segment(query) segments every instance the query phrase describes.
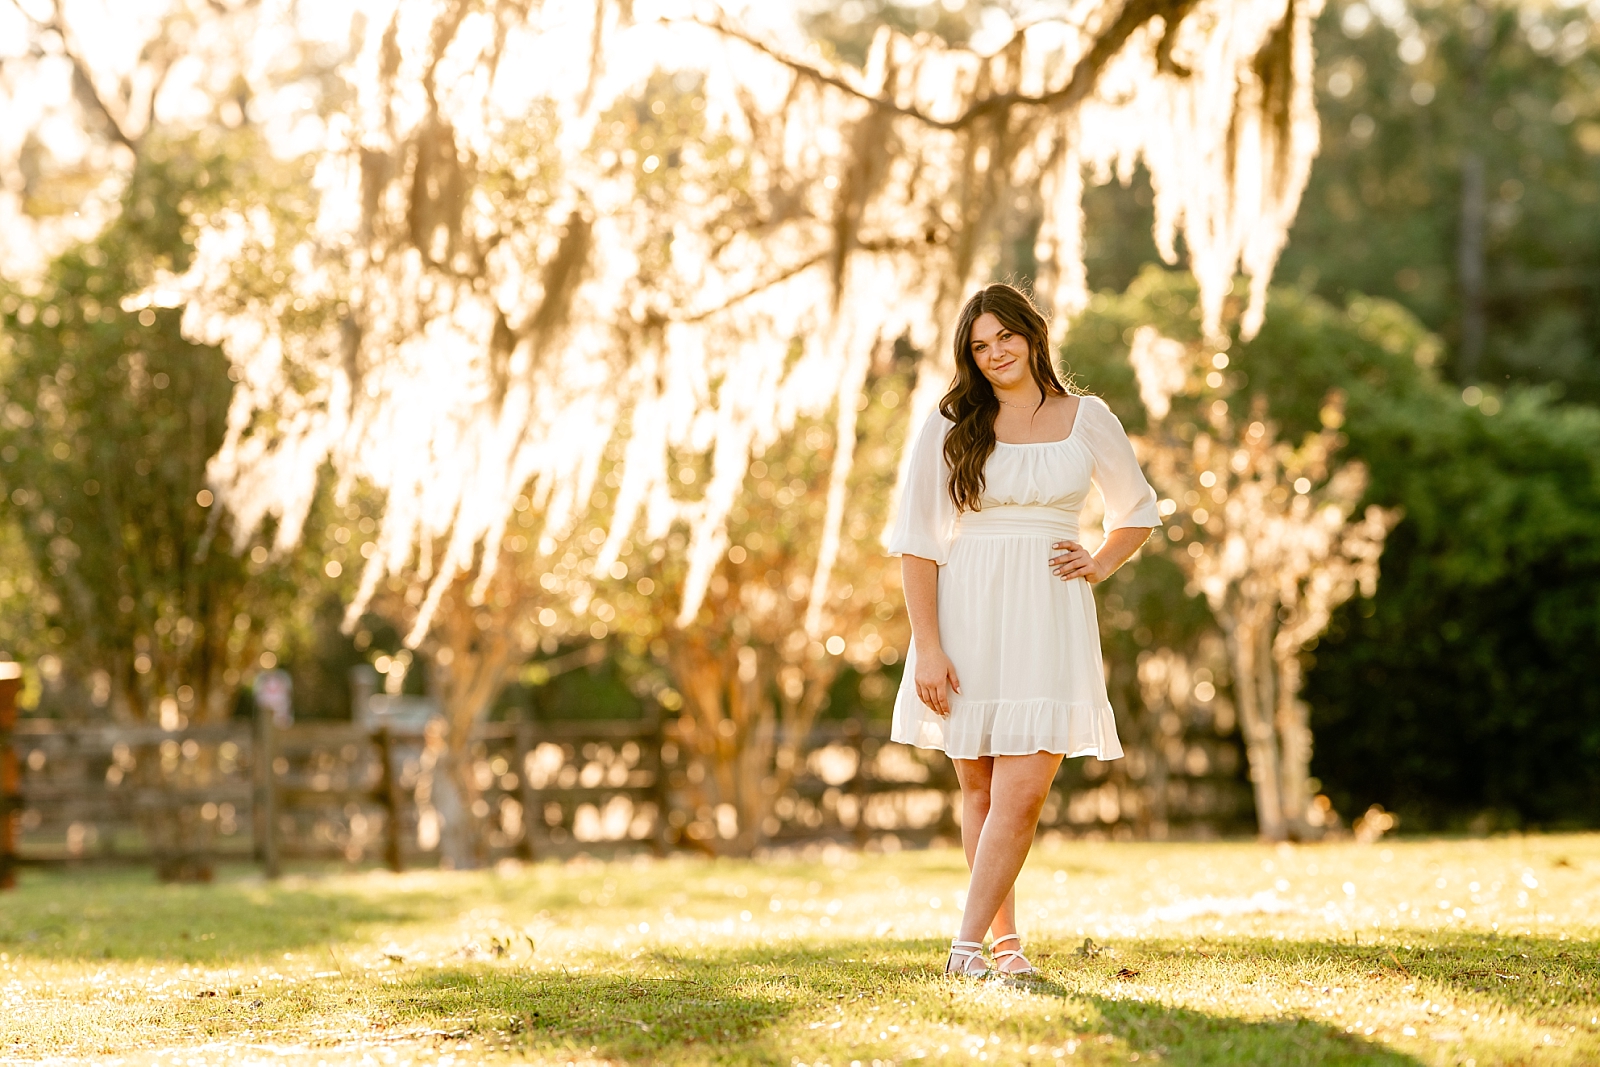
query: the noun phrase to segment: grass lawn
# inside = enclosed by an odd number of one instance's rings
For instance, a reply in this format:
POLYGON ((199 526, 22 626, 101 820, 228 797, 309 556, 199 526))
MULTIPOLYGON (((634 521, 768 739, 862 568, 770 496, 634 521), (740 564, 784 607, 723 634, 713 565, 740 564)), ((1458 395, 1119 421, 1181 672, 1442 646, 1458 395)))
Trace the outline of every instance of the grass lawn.
POLYGON ((1296 1064, 1600 1064, 1600 834, 1278 847, 1250 844, 1062 844, 1037 848, 1019 884, 1023 929, 1043 978, 1026 984, 960 982, 939 975, 966 877, 955 850, 862 855, 831 849, 813 859, 719 862, 687 858, 537 864, 482 873, 300 873, 270 884, 242 869, 209 886, 159 887, 146 872, 25 872, 21 889, 0 896, 0 1062, 456 1064, 483 1062, 691 1064, 1053 1063, 1296 1064))

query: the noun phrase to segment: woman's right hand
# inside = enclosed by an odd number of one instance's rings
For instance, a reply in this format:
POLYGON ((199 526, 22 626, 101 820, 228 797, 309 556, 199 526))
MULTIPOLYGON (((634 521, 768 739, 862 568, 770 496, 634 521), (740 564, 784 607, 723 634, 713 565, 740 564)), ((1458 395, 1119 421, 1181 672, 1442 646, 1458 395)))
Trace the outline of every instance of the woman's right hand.
POLYGON ((960 686, 954 666, 942 649, 919 650, 914 678, 915 689, 920 700, 941 717, 948 717, 950 713, 949 695, 952 691, 959 694, 960 686))

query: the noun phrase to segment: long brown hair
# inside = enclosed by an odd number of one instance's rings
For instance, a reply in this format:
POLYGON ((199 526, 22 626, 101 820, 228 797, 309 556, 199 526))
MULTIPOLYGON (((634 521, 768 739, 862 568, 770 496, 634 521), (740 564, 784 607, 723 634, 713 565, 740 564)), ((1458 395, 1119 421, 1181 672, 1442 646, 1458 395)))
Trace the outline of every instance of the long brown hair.
POLYGON ((1041 390, 1041 407, 1046 397, 1068 395, 1052 359, 1048 323, 1027 294, 1008 284, 998 283, 983 288, 969 300, 959 315, 954 340, 956 376, 938 408, 954 425, 944 440, 944 456, 951 470, 948 491, 958 511, 980 509, 979 501, 985 485, 985 465, 997 446, 994 423, 1001 407, 991 384, 979 369, 971 351, 971 334, 975 321, 985 313, 994 315, 1005 328, 1027 340, 1029 351, 1029 363, 1034 380, 1041 390))

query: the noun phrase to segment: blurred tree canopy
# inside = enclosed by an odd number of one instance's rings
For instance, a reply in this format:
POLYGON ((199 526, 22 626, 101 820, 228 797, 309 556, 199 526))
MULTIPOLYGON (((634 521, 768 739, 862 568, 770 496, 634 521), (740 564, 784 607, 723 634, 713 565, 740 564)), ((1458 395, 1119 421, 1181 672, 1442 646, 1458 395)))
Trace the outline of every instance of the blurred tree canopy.
POLYGON ((879 26, 887 25, 905 34, 929 33, 954 46, 968 46, 981 23, 984 11, 993 8, 1014 18, 1022 14, 1018 9, 1027 5, 1011 2, 980 4, 957 0, 923 3, 902 3, 891 0, 862 0, 811 4, 801 18, 808 32, 837 60, 862 67, 867 59, 871 41, 879 26))
POLYGON ((1561 383, 1573 399, 1600 400, 1600 46, 1594 6, 1454 1, 1407 5, 1401 18, 1380 18, 1387 5, 1331 4, 1316 33, 1324 145, 1283 263, 1283 275, 1339 301, 1354 293, 1388 296, 1410 309, 1454 350, 1448 373, 1462 386, 1476 381, 1561 383))
POLYGON ((0 531, 6 563, 0 595, 27 608, 9 621, 12 653, 30 654, 48 682, 61 677, 91 703, 134 718, 205 719, 227 714, 244 671, 290 643, 296 585, 293 560, 269 563, 264 549, 249 557, 236 554, 205 487, 205 466, 220 442, 232 382, 221 352, 183 339, 176 310, 123 310, 122 302, 148 284, 155 269, 183 267, 189 217, 204 200, 225 197, 231 167, 224 153, 194 144, 148 145, 124 192, 119 217, 93 241, 66 251, 36 285, 0 287, 0 531))
MULTIPOLYGON (((1306 697, 1313 709, 1314 770, 1338 808, 1354 812, 1375 801, 1398 809, 1416 826, 1452 827, 1486 815, 1501 825, 1577 823, 1600 821, 1600 694, 1589 675, 1588 657, 1600 643, 1600 411, 1552 402, 1549 389, 1525 386, 1469 406, 1435 371, 1441 346, 1408 311, 1390 301, 1358 297, 1342 311, 1315 295, 1287 287, 1275 290, 1259 337, 1231 348, 1229 372, 1240 390, 1264 395, 1288 439, 1318 428, 1325 396, 1335 388, 1346 394, 1346 453, 1369 465, 1369 502, 1404 509, 1405 518, 1389 536, 1376 597, 1353 600, 1337 611, 1327 633, 1309 649, 1306 697)), ((1135 327, 1152 322, 1172 337, 1196 337, 1193 287, 1179 276, 1150 268, 1122 295, 1102 294, 1070 332, 1062 354, 1084 388, 1104 395, 1134 433, 1145 419, 1127 352, 1135 327)), ((1164 578, 1173 591, 1146 600, 1175 606, 1181 581, 1171 568, 1156 565, 1140 581, 1164 578)))
MULTIPOLYGON (((1600 38, 1594 6, 1446 0, 1401 5, 1335 0, 1327 5, 1315 32, 1322 145, 1277 275, 1340 305, 1358 295, 1382 296, 1403 305, 1450 347, 1440 371, 1458 383, 1548 383, 1559 389, 1551 397, 1600 402, 1600 38)), ((1150 189, 1142 172, 1130 187, 1093 187, 1086 198, 1087 263, 1092 288, 1122 290, 1157 253, 1150 241, 1150 189)))

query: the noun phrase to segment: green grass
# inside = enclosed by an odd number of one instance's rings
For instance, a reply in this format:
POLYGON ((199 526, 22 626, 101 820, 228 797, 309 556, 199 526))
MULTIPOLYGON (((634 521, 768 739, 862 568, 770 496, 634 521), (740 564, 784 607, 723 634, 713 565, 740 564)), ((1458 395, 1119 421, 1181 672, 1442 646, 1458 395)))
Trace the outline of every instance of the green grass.
POLYGON ((849 1065, 853 1062, 1287 1064, 1590 1064, 1600 1062, 1600 835, 1276 847, 1247 844, 1063 844, 1038 847, 1019 885, 1023 929, 1043 978, 1027 984, 966 983, 939 975, 966 872, 954 850, 745 862, 676 859, 534 865, 467 874, 298 874, 270 884, 242 870, 210 886, 155 886, 146 872, 25 873, 21 890, 0 896, 0 1061, 156 1063, 457 1064, 468 1062, 849 1065))

